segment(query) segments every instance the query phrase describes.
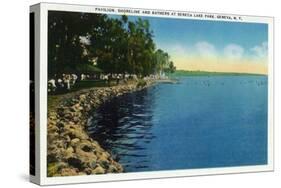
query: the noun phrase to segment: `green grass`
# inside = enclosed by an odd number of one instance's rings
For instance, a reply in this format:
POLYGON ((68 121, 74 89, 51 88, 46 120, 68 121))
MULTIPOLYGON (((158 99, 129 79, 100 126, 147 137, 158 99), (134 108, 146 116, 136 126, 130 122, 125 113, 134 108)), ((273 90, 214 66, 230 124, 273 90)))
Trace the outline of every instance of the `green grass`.
MULTIPOLYGON (((84 90, 97 87, 106 87, 113 86, 117 85, 117 84, 116 80, 111 80, 109 84, 104 81, 100 80, 88 80, 84 81, 80 81, 75 84, 71 89, 72 90, 64 90, 54 93, 48 93, 48 98, 47 102, 48 112, 54 111, 53 110, 57 107, 58 107, 61 102, 70 97, 84 90)), ((126 83, 128 84, 135 81, 131 80, 130 80, 126 83)))
MULTIPOLYGON (((75 93, 81 90, 96 87, 104 87, 109 86, 105 81, 101 81, 99 80, 97 81, 80 81, 75 84, 68 92, 68 90, 64 90, 54 93, 48 93, 48 102, 47 100, 48 112, 49 112, 53 110, 59 105, 62 100, 70 96, 71 96, 71 94, 75 93)), ((110 85, 114 85, 116 83, 112 82, 111 83, 110 85)))
POLYGON ((141 88, 147 85, 146 81, 142 79, 138 81, 137 86, 139 88, 141 88))
MULTIPOLYGON (((105 87, 109 85, 105 82, 106 81, 100 80, 94 81, 88 80, 84 81, 80 81, 75 84, 71 89, 71 91, 76 91, 87 88, 98 87, 105 87)), ((112 82, 111 85, 113 84, 112 82)))
POLYGON ((105 87, 112 86, 116 85, 116 81, 112 80, 109 84, 102 80, 88 80, 86 81, 79 81, 69 90, 63 89, 65 90, 58 91, 54 93, 49 93, 49 95, 59 95, 67 93, 75 92, 80 90, 83 89, 91 88, 96 87, 105 87))

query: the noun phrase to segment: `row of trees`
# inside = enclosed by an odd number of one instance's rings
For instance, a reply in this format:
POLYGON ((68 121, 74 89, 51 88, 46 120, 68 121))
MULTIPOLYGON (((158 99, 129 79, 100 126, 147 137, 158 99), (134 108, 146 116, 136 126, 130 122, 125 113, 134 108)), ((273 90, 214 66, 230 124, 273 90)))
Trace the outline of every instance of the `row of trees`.
POLYGON ((48 19, 48 68, 49 76, 59 75, 65 73, 84 73, 97 72, 125 74, 125 73, 136 74, 141 77, 153 74, 158 74, 162 72, 173 72, 175 67, 168 54, 161 49, 157 49, 153 39, 153 32, 150 27, 149 21, 138 18, 136 21, 129 21, 127 16, 117 17, 109 17, 103 14, 96 14, 50 11, 48 19))

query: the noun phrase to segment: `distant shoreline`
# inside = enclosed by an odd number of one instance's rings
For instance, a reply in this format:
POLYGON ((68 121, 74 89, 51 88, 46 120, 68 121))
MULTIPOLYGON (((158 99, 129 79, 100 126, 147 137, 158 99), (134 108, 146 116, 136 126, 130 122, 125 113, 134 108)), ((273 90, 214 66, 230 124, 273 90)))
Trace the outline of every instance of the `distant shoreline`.
POLYGON ((228 72, 217 72, 201 71, 196 71, 180 70, 176 70, 175 73, 172 74, 172 76, 267 76, 267 74, 250 73, 244 73, 228 72))

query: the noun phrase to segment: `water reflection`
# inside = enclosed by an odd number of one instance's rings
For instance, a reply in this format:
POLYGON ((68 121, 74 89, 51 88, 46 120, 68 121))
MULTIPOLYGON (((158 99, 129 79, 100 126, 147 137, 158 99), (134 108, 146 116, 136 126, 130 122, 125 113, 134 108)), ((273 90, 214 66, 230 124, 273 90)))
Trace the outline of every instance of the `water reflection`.
POLYGON ((144 169, 149 166, 150 160, 147 154, 146 147, 155 137, 151 131, 153 112, 152 110, 154 105, 155 92, 155 88, 150 88, 138 92, 132 93, 117 97, 105 103, 98 108, 92 116, 88 130, 92 138, 98 141, 102 147, 110 151, 118 161, 122 164, 126 171, 137 171, 137 169, 144 169), (133 157, 135 161, 130 161, 133 157))
POLYGON ((199 168, 222 167, 249 165, 259 165, 267 163, 267 76, 217 76, 209 77, 203 76, 195 77, 182 77, 179 84, 160 84, 142 91, 118 97, 104 104, 93 114, 89 129, 93 139, 97 140, 103 147, 114 154, 127 172, 186 169, 199 168))

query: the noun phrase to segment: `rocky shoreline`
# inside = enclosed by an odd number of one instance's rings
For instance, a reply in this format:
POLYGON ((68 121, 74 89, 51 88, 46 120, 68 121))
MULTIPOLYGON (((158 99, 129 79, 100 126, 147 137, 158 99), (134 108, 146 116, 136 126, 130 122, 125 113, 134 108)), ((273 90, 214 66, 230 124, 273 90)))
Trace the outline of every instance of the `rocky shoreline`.
POLYGON ((72 96, 65 100, 55 109, 49 112, 48 113, 48 125, 47 130, 48 134, 47 139, 47 161, 48 165, 47 172, 48 177, 60 176, 88 175, 93 174, 119 173, 124 171, 123 167, 114 159, 110 153, 102 148, 97 141, 89 137, 86 126, 87 126, 87 121, 93 110, 106 101, 114 97, 122 95, 126 93, 137 91, 150 86, 156 82, 150 81, 145 81, 145 83, 141 82, 121 85, 110 87, 90 89, 81 93, 72 96))

